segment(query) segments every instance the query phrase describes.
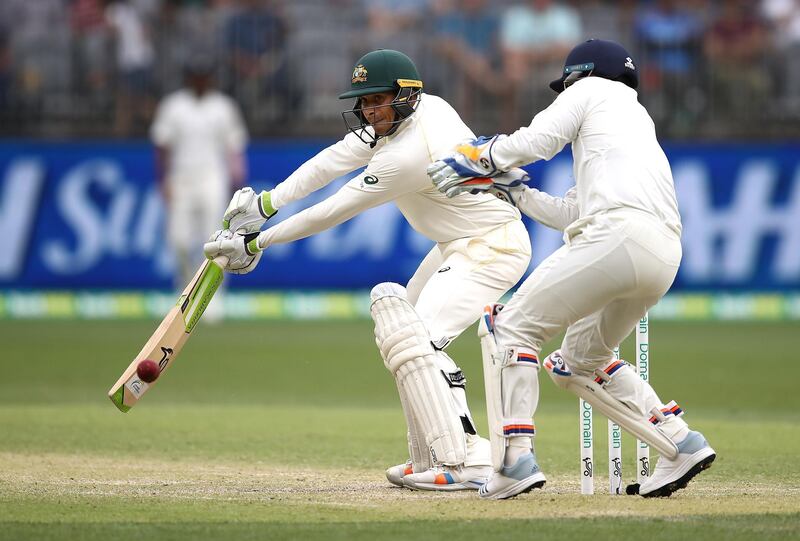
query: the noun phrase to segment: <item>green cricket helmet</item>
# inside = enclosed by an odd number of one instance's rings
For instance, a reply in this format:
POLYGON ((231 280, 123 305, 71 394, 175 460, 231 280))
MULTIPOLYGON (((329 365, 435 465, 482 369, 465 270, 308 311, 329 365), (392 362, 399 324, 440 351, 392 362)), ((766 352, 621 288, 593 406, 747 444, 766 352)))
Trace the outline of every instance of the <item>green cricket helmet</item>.
POLYGON ((363 141, 374 146, 380 138, 394 133, 401 123, 413 114, 417 106, 423 85, 416 67, 409 57, 398 51, 387 49, 379 49, 366 54, 358 60, 352 72, 351 89, 341 94, 338 99, 357 98, 354 107, 341 113, 348 130, 354 133, 363 141), (395 113, 395 119, 386 134, 380 135, 366 129, 369 123, 363 113, 361 100, 364 96, 386 92, 397 92, 391 103, 378 107, 392 107, 395 113))

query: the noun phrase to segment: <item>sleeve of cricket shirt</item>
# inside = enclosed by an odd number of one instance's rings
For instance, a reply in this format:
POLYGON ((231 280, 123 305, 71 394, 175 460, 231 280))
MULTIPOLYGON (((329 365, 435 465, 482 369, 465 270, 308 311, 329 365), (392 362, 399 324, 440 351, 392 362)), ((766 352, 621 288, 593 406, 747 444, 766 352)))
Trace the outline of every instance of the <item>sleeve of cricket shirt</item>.
POLYGON ((360 140, 354 133, 348 133, 343 139, 320 152, 297 169, 285 180, 276 186, 271 192, 271 204, 277 209, 287 204, 301 199, 313 192, 329 184, 332 180, 366 165, 377 150, 360 140))
POLYGON ((262 250, 273 244, 292 242, 324 231, 348 220, 367 209, 378 206, 394 199, 410 191, 402 181, 400 160, 385 160, 374 168, 372 164, 363 172, 351 180, 332 196, 317 204, 294 215, 262 232, 258 238, 258 245, 262 250))
POLYGON ((551 228, 562 231, 569 225, 579 218, 579 211, 577 203, 576 188, 572 186, 563 197, 556 197, 533 188, 526 188, 517 199, 517 207, 521 212, 540 223, 551 228))
POLYGON ((536 115, 528 127, 522 127, 509 136, 494 143, 491 150, 491 156, 498 169, 505 171, 540 160, 549 160, 576 138, 584 119, 588 103, 591 96, 582 85, 573 85, 560 94, 551 105, 536 115))

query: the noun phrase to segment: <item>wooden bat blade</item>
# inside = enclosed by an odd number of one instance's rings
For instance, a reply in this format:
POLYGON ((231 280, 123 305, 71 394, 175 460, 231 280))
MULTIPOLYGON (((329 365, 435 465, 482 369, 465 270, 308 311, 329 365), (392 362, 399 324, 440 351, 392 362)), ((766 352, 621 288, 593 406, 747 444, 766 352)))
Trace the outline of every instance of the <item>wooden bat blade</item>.
POLYGON ((223 279, 223 268, 227 261, 223 257, 210 261, 205 261, 180 296, 177 303, 170 310, 139 353, 108 392, 108 396, 120 411, 127 412, 140 400, 142 396, 158 382, 166 369, 170 366, 188 339, 207 306, 223 279), (144 382, 137 376, 137 366, 144 359, 154 360, 159 366, 159 377, 151 383, 144 382))

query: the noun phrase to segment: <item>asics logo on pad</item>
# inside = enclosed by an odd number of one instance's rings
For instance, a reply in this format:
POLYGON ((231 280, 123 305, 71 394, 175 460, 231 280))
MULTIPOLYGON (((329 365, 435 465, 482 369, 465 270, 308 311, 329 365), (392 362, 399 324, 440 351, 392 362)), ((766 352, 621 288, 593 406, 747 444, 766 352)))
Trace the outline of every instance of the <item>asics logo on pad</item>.
POLYGON ((441 273, 449 271, 451 268, 449 265, 438 270, 437 273, 441 273))

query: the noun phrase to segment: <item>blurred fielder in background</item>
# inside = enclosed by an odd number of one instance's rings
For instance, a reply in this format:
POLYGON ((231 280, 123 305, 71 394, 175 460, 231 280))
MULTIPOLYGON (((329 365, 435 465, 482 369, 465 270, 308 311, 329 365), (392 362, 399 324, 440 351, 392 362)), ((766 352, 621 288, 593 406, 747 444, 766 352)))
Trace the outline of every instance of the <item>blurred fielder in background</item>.
POLYGON ((716 454, 699 432, 691 431, 680 417, 682 411, 673 401, 666 405, 629 364, 614 359, 612 351, 670 288, 681 261, 681 224, 670 166, 656 138, 653 122, 637 100, 638 77, 635 64, 625 49, 614 41, 590 40, 575 47, 567 57, 562 77, 549 85, 560 95, 548 108, 536 115, 530 125, 510 135, 479 139, 459 147, 455 154, 431 165, 428 172, 438 188, 452 198, 476 190, 487 190, 515 203, 527 215, 564 232, 565 244, 534 270, 506 306, 488 306, 479 331, 482 336, 494 473, 479 495, 489 498, 508 498, 545 484, 529 435, 505 433, 503 426, 523 418, 530 424, 538 402, 538 360, 543 344, 566 328, 561 349, 552 353, 543 363, 557 385, 575 393, 633 434, 657 449, 661 455, 654 473, 637 491, 643 496, 668 496, 713 462, 716 454), (519 182, 485 178, 521 165, 555 156, 568 144, 572 144, 576 186, 562 198, 553 198, 524 186, 519 182))
POLYGON ((216 229, 230 193, 243 185, 246 169, 244 151, 249 137, 238 107, 231 98, 214 89, 214 63, 210 58, 197 57, 185 66, 185 87, 167 96, 159 104, 151 130, 151 138, 156 148, 156 165, 157 179, 167 206, 166 214, 168 238, 177 259, 178 271, 174 280, 180 288, 190 281, 202 258, 199 248, 207 237, 207 232, 216 229))
POLYGON ((274 244, 294 241, 331 228, 370 208, 393 201, 414 229, 436 242, 406 286, 385 282, 373 288, 371 313, 375 322, 376 339, 386 367, 394 375, 408 426, 409 462, 387 469, 387 478, 396 485, 429 490, 479 489, 491 471, 489 441, 479 437, 466 400, 464 375, 444 349, 479 317, 484 304, 497 301, 526 271, 531 253, 529 239, 517 209, 488 194, 467 194, 451 200, 436 190, 425 173, 430 160, 445 156, 461 141, 475 136, 443 99, 422 93, 422 82, 413 62, 404 54, 391 50, 376 50, 359 59, 352 73, 351 89, 339 99, 356 98, 355 108, 343 113, 349 132, 342 140, 319 153, 271 191, 257 194, 247 187, 235 195, 225 215, 226 231, 217 232, 204 249, 207 257, 229 256, 229 272, 244 273, 254 269, 263 250, 274 244), (304 197, 342 175, 365 166, 366 170, 352 179, 333 196, 258 234, 259 228, 283 206, 304 197))

